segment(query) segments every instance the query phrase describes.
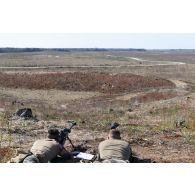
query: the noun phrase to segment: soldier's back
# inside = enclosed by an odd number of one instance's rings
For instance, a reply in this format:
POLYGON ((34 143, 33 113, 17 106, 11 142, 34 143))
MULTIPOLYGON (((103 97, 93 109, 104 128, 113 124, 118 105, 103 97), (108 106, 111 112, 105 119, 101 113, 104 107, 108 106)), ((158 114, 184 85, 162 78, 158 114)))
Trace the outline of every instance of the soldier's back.
POLYGON ((45 161, 45 163, 53 159, 54 158, 60 153, 61 149, 61 145, 54 140, 52 139, 45 139, 41 140, 37 140, 33 145, 31 149, 31 151, 34 155, 38 157, 39 161, 44 163, 45 161))
POLYGON ((108 159, 114 159, 125 160, 129 160, 131 153, 131 149, 129 143, 125 141, 117 139, 109 139, 104 141, 99 144, 99 150, 100 158, 105 160, 108 159))

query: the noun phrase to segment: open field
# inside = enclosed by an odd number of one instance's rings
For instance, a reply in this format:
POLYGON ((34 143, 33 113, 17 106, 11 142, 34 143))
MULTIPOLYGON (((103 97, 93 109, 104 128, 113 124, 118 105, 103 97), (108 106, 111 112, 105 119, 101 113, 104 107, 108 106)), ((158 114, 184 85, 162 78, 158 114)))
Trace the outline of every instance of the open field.
POLYGON ((29 149, 34 140, 46 136, 47 128, 52 126, 63 127, 68 124, 65 122, 70 119, 76 120, 78 124, 69 136, 75 144, 84 144, 88 151, 93 153, 97 152, 98 143, 102 140, 106 138, 111 122, 116 121, 120 123, 123 138, 131 143, 132 148, 134 155, 141 159, 149 159, 156 162, 195 162, 195 76, 195 51, 191 50, 187 51, 170 51, 165 51, 84 51, 74 51, 68 52, 50 51, 15 53, 0 53, 0 161, 4 162, 16 153, 16 149, 20 151, 25 151, 29 149), (27 107, 32 108, 33 114, 39 120, 24 120, 20 118, 15 118, 11 115, 18 109, 27 107), (177 126, 175 122, 179 120, 185 121, 183 125, 177 126))
POLYGON ((132 51, 101 51, 97 52, 91 51, 92 52, 87 51, 83 52, 76 51, 72 52, 63 52, 49 51, 45 52, 5 53, 0 53, 0 69, 3 71, 36 71, 51 72, 56 71, 60 72, 75 71, 98 71, 102 72, 123 73, 132 73, 140 75, 154 75, 166 78, 171 78, 188 80, 193 82, 194 80, 195 66, 194 68, 195 60, 195 51, 193 50, 186 51, 184 50, 172 51, 166 50, 164 51, 142 51, 138 52, 132 51))

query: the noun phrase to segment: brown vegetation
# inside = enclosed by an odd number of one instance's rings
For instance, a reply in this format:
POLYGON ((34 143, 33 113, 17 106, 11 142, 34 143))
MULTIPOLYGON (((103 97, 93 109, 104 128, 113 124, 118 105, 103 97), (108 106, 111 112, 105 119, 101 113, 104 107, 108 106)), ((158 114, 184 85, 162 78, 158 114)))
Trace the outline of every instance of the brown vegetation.
POLYGON ((76 72, 72 73, 58 73, 36 74, 20 73, 12 74, 0 73, 0 86, 3 87, 16 88, 41 89, 57 89, 75 91, 97 91, 105 93, 116 93, 127 92, 149 88, 169 87, 172 88, 175 86, 173 83, 167 80, 153 77, 146 77, 137 75, 129 74, 117 74, 113 75, 105 73, 87 73, 76 72))
POLYGON ((10 159, 14 152, 10 147, 3 147, 5 148, 0 148, 0 162, 5 162, 10 159))

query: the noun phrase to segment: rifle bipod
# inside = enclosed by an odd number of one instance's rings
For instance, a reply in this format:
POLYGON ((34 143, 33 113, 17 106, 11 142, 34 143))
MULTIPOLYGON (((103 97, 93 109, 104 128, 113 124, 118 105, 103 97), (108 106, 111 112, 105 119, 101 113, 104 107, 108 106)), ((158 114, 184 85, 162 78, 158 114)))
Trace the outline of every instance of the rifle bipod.
POLYGON ((71 145, 74 150, 75 148, 75 147, 72 142, 70 138, 67 136, 67 138, 71 145))

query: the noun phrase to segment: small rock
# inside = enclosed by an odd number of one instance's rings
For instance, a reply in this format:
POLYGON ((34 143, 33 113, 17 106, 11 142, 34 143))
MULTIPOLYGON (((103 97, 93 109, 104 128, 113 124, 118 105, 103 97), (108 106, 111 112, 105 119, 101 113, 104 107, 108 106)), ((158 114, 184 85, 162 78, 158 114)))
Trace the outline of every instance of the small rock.
POLYGON ((160 140, 159 145, 164 145, 165 143, 165 141, 161 141, 160 140))
POLYGON ((126 111, 131 112, 133 112, 133 110, 134 109, 130 108, 126 111))
POLYGON ((24 118, 33 118, 32 112, 31 108, 22 108, 24 109, 20 109, 15 113, 17 117, 18 116, 24 118))

